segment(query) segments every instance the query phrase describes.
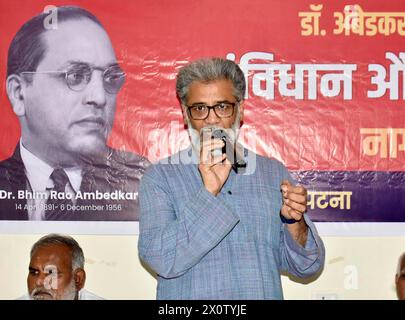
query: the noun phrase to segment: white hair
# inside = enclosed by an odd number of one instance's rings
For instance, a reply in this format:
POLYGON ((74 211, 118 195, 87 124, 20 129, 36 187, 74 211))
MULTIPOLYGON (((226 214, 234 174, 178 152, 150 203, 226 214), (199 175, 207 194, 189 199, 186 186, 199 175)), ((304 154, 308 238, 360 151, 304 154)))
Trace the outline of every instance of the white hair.
POLYGON ((49 234, 44 236, 37 241, 31 248, 30 256, 31 259, 37 249, 44 246, 55 245, 62 245, 66 246, 71 250, 72 260, 72 272, 79 268, 84 268, 84 263, 85 261, 83 251, 82 249, 75 239, 67 235, 57 234, 49 234))
POLYGON ((223 79, 232 81, 235 99, 239 102, 243 100, 246 88, 246 80, 243 72, 235 62, 221 58, 215 57, 210 58, 203 58, 190 63, 180 69, 177 75, 176 82, 176 92, 178 97, 183 105, 187 105, 187 97, 189 88, 193 82, 201 82, 206 83, 223 79))

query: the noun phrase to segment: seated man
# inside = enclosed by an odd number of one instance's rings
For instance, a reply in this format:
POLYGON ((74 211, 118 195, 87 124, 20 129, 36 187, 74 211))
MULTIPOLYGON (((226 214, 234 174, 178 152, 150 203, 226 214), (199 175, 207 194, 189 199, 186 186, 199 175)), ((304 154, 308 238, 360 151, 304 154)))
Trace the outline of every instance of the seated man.
POLYGON ((30 258, 29 271, 27 280, 28 294, 18 299, 21 300, 104 300, 84 289, 86 275, 84 268, 84 257, 82 249, 79 245, 72 237, 56 234, 50 234, 43 237, 36 242, 31 249, 30 258))
POLYGON ((405 253, 403 253, 400 257, 398 262, 398 266, 396 275, 395 280, 396 286, 397 296, 399 300, 405 300, 405 253))

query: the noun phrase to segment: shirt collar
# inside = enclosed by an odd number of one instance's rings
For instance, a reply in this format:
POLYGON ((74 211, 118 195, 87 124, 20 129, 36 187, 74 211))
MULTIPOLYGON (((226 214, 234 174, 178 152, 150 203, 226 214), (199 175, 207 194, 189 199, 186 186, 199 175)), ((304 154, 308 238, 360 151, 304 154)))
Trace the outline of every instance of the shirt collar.
MULTIPOLYGON (((48 188, 53 188, 53 183, 50 176, 55 169, 25 148, 21 140, 20 141, 20 148, 21 158, 25 168, 26 174, 32 190, 35 191, 44 191, 48 188)), ((78 167, 72 167, 70 168, 63 168, 68 176, 70 184, 76 193, 79 190, 82 179, 82 169, 78 167)))

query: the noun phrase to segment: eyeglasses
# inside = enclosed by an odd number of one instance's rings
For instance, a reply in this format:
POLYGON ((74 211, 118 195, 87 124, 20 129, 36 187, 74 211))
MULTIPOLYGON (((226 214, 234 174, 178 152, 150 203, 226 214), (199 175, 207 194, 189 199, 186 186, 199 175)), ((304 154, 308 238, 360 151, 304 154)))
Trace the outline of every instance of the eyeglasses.
POLYGON ((74 65, 67 70, 63 71, 52 71, 20 72, 23 74, 34 74, 39 73, 50 74, 54 73, 59 74, 63 74, 67 85, 71 90, 76 91, 80 91, 84 90, 92 78, 93 71, 98 70, 102 71, 103 82, 103 86, 106 92, 113 94, 118 93, 125 81, 126 75, 121 68, 117 65, 110 66, 105 69, 100 67, 91 66, 87 64, 81 63, 74 65))
POLYGON ((187 106, 190 117, 194 120, 203 120, 207 119, 210 113, 211 109, 213 109, 215 114, 219 118, 228 118, 232 116, 234 112, 234 109, 237 103, 227 102, 221 102, 211 106, 203 104, 195 104, 191 106, 187 106))

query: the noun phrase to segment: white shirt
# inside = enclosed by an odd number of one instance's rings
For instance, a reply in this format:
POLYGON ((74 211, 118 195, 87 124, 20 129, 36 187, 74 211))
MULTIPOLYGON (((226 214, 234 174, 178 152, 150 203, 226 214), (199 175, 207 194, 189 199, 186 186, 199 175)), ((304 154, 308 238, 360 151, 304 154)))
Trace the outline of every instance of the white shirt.
MULTIPOLYGON (((45 195, 46 193, 46 197, 32 197, 34 198, 27 197, 28 220, 45 220, 45 212, 44 207, 49 192, 48 190, 53 188, 54 184, 50 176, 55 169, 36 156, 24 147, 22 142, 20 139, 20 148, 21 158, 25 168, 25 173, 28 180, 27 191, 36 194, 41 193, 45 195)), ((69 179, 69 183, 67 183, 65 191, 71 193, 73 196, 73 202, 75 205, 75 198, 74 196, 80 188, 82 177, 82 170, 78 167, 74 167, 70 168, 63 168, 69 179)))
MULTIPOLYGON (((84 289, 83 289, 79 291, 78 300, 105 300, 105 299, 98 296, 84 289)), ((32 300, 28 293, 16 299, 17 300, 32 300)))

